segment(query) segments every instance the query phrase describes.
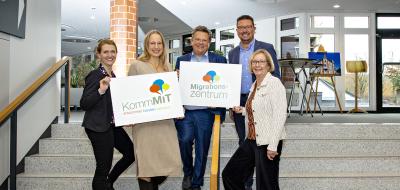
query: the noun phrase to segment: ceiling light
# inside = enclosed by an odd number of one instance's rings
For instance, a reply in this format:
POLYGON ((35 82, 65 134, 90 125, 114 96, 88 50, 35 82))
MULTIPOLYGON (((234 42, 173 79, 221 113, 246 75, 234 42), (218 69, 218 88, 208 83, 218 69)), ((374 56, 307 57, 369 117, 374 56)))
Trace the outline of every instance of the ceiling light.
POLYGON ((93 49, 91 47, 87 47, 88 51, 89 50, 93 49))
POLYGON ((185 1, 181 1, 182 6, 183 5, 186 5, 188 3, 185 1))
POLYGON ((220 25, 220 22, 216 22, 213 24, 217 25, 220 25))
POLYGON ((337 9, 341 7, 339 4, 335 4, 334 6, 333 4, 333 8, 337 9))
POLYGON ((94 20, 96 17, 95 18, 96 7, 93 7, 91 8, 92 12, 92 16, 91 14, 90 19, 94 20))

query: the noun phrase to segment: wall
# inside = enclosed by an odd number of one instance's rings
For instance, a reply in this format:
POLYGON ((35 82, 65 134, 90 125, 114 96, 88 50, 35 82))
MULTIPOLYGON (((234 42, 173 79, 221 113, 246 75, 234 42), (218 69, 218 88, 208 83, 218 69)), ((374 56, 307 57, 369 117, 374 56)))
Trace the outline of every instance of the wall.
POLYGON ((260 41, 266 42, 272 44, 276 49, 276 31, 275 16, 274 18, 270 18, 256 21, 255 22, 256 29, 255 38, 260 41))
MULTIPOLYGON (((8 64, 8 70, 0 69, 0 76, 9 73, 8 78, 8 87, 9 101, 11 101, 33 82, 60 58, 61 46, 61 0, 44 0, 38 1, 28 0, 27 5, 26 38, 22 39, 11 36, 9 38, 9 58, 8 63, 1 58, 2 64, 8 64)), ((18 153, 17 158, 19 162, 52 121, 55 117, 59 115, 60 106, 60 73, 55 78, 51 79, 42 89, 40 92, 31 98, 18 113, 18 153)), ((1 135, 0 153, 0 182, 3 182, 9 173, 8 164, 2 162, 9 159, 9 141, 3 142, 6 138, 1 135)), ((9 130, 7 126, 3 126, 1 130, 9 130)), ((1 97, 1 102, 5 98, 1 97)), ((1 41, 0 44, 5 44, 1 41)))
MULTIPOLYGON (((0 79, 1 83, 0 94, 0 110, 4 109, 8 105, 9 101, 9 55, 10 45, 9 41, 10 37, 6 34, 0 33, 0 79)), ((9 170, 9 157, 5 156, 4 152, 9 152, 9 130, 8 123, 5 123, 0 129, 0 153, 1 151, 0 158, 0 185, 7 176, 5 172, 9 170)))

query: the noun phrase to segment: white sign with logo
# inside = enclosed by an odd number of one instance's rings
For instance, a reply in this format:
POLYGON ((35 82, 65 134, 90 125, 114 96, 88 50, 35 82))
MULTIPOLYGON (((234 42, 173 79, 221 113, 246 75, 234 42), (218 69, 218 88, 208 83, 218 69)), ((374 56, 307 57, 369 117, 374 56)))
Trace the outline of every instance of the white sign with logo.
POLYGON ((240 99, 241 77, 242 66, 238 64, 223 64, 217 63, 195 62, 180 62, 179 81, 181 90, 182 102, 185 105, 216 107, 224 107, 229 108, 240 105, 240 99))
POLYGON ((112 78, 110 84, 111 97, 112 101, 115 122, 116 126, 119 126, 138 123, 167 119, 179 117, 183 117, 184 115, 181 99, 179 86, 176 72, 165 72, 167 73, 162 73, 141 75, 117 78, 112 78))

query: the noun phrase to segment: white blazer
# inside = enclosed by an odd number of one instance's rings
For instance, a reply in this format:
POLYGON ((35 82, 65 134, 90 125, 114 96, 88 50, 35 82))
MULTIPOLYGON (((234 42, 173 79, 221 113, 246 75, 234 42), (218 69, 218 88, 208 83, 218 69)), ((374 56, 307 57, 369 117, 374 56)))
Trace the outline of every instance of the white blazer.
MULTIPOLYGON (((285 124, 287 116, 287 107, 286 92, 285 88, 279 79, 273 76, 268 72, 261 84, 257 89, 256 93, 252 102, 253 114, 255 126, 256 140, 257 146, 268 145, 267 149, 273 151, 277 151, 277 148, 279 141, 286 138, 285 124)), ((244 110, 242 114, 245 116, 246 128, 246 135, 248 130, 248 115, 245 108, 244 110)), ((249 93, 250 95, 255 87, 255 83, 253 83, 249 93)))

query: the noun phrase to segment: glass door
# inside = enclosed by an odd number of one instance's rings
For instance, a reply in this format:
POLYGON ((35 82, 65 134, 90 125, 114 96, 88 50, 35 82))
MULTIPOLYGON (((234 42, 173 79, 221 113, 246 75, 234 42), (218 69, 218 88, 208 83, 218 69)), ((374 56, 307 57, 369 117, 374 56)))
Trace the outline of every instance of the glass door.
POLYGON ((392 21, 400 22, 400 15, 382 15, 377 17, 377 107, 379 112, 400 112, 400 25, 392 21))

